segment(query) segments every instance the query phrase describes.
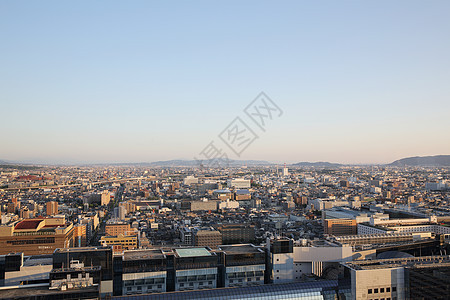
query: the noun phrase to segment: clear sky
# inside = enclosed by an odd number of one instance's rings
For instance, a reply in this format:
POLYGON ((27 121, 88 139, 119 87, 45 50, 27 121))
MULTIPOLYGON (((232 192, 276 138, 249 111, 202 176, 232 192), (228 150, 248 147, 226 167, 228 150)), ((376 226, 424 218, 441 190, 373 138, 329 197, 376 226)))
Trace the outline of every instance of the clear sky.
MULTIPOLYGON (((285 111, 282 116, 268 124, 266 133, 258 132, 259 138, 245 150, 240 159, 261 159, 275 162, 328 161, 346 163, 383 163, 407 156, 450 154, 450 1, 189 1, 3 1, 0 6, 0 160, 70 163, 87 162, 136 162, 175 159, 192 159, 212 140, 227 149, 216 136, 237 116, 244 116, 243 110, 262 90, 285 111)), ((230 158, 237 159, 229 150, 230 158)))

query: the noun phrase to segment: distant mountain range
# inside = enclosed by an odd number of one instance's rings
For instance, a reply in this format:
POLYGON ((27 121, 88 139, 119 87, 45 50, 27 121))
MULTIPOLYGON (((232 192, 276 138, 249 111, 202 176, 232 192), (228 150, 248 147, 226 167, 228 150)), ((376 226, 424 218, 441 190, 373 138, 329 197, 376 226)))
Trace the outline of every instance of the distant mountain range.
MULTIPOLYGON (((143 163, 149 166, 160 166, 164 167, 177 166, 197 166, 200 162, 196 160, 169 160, 165 161, 159 161, 147 163, 143 163)), ((272 165, 272 163, 266 161, 258 160, 229 160, 229 165, 232 166, 255 166, 268 165, 272 165)), ((214 161, 210 160, 203 160, 202 162, 205 166, 210 164, 214 164, 214 161)), ((224 161, 221 163, 223 164, 226 162, 224 161)))
POLYGON ((450 166, 450 155, 435 155, 437 156, 410 157, 397 160, 388 165, 390 166, 435 166, 439 167, 450 166))
POLYGON ((291 164, 291 166, 300 167, 338 167, 342 166, 342 164, 326 162, 298 162, 300 163, 291 164))
MULTIPOLYGON (((400 159, 384 166, 439 166, 437 167, 446 166, 450 166, 450 155, 436 155, 438 156, 410 157, 400 159)), ((76 165, 88 165, 105 166, 109 165, 114 166, 137 166, 160 167, 174 167, 178 166, 185 167, 193 167, 197 166, 199 162, 195 160, 168 160, 164 161, 146 162, 130 163, 110 163, 88 164, 73 164, 76 165)), ((343 166, 350 165, 352 164, 344 164, 325 162, 297 162, 299 163, 290 164, 289 167, 307 167, 330 168, 337 168, 343 166)), ((247 166, 262 166, 281 165, 262 160, 228 160, 231 167, 247 166)), ((0 160, 0 165, 21 165, 25 166, 40 165, 46 165, 44 164, 33 164, 28 162, 26 163, 12 161, 0 160)), ((202 164, 206 166, 214 163, 210 160, 204 160, 202 164)))
MULTIPOLYGON (((85 165, 95 165, 100 166, 104 165, 117 166, 132 166, 165 167, 194 167, 199 165, 200 161, 194 160, 168 160, 164 161, 147 162, 131 163, 112 163, 90 164, 85 165)), ((259 166, 272 165, 274 164, 266 161, 256 160, 229 160, 229 165, 234 167, 243 166, 259 166)), ((205 166, 214 164, 214 160, 202 160, 201 163, 205 166)), ((225 165, 225 161, 221 161, 221 165, 225 165)))

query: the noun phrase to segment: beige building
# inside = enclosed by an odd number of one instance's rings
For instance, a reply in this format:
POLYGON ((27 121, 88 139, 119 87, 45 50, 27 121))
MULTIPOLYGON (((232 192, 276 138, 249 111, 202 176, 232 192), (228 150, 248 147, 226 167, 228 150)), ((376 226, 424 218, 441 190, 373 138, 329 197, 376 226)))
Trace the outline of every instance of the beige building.
POLYGON ((108 246, 121 245, 122 249, 126 249, 129 250, 138 248, 138 238, 136 235, 132 236, 128 236, 121 234, 117 235, 119 236, 102 236, 99 242, 103 245, 108 246))
POLYGON ((215 230, 199 230, 194 232, 194 244, 195 246, 204 247, 209 247, 215 249, 220 245, 222 244, 222 235, 219 231, 215 230))
POLYGON ((46 212, 47 216, 52 216, 57 214, 58 212, 58 202, 54 201, 50 201, 46 203, 46 212))
POLYGON ((0 255, 16 252, 22 252, 26 255, 36 255, 49 254, 53 253, 55 249, 60 248, 73 247, 73 232, 74 228, 72 223, 66 223, 65 218, 48 218, 38 217, 40 218, 29 219, 25 219, 11 225, 0 226, 0 255))
POLYGON ((115 223, 110 222, 112 223, 107 223, 105 227, 105 232, 107 236, 118 236, 119 234, 126 235, 130 235, 130 234, 135 232, 135 228, 131 229, 131 227, 129 223, 121 222, 113 222, 115 223))
POLYGON ((340 236, 341 235, 355 235, 357 232, 357 224, 355 219, 325 219, 323 224, 324 228, 324 234, 340 236))

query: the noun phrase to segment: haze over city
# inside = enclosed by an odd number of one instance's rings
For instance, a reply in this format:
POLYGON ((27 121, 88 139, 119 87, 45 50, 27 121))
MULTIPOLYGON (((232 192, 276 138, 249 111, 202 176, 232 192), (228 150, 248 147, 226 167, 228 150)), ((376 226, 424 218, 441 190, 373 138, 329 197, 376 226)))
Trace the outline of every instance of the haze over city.
POLYGON ((283 115, 269 124, 266 132, 258 132, 259 138, 239 157, 229 155, 233 159, 256 159, 274 162, 327 161, 342 163, 388 163, 406 156, 450 154, 450 140, 445 136, 450 126, 449 112, 450 42, 449 3, 445 1, 426 2, 408 1, 364 2, 308 2, 289 1, 282 4, 266 1, 211 3, 207 1, 154 3, 136 1, 131 4, 120 1, 72 3, 53 1, 26 2, 2 1, 0 5, 1 48, 0 101, 2 107, 0 160, 41 163, 66 163, 145 162, 174 159, 192 159, 234 119, 263 90, 283 111, 283 115))

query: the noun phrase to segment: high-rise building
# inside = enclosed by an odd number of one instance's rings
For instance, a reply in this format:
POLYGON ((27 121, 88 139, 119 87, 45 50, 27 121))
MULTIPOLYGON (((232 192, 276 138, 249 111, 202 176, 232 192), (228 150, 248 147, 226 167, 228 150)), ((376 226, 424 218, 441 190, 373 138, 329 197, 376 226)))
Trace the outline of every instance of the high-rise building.
POLYGON ((123 206, 119 205, 119 206, 114 208, 114 217, 117 219, 121 220, 125 220, 126 214, 127 214, 127 210, 126 210, 125 206, 123 206))
POLYGON ((127 235, 136 231, 133 227, 132 231, 130 224, 126 222, 113 222, 108 221, 105 226, 105 232, 107 236, 116 236, 120 234, 125 235, 127 235))
POLYGON ((269 271, 267 280, 274 283, 283 283, 292 282, 294 277, 294 267, 293 244, 293 240, 282 238, 284 239, 276 239, 268 241, 267 245, 269 254, 269 259, 271 267, 269 271))
POLYGON ((324 234, 340 236, 341 235, 353 235, 357 233, 357 224, 355 219, 325 219, 324 222, 324 234))
POLYGON ((217 229, 221 232, 223 244, 249 243, 254 242, 255 238, 255 226, 248 224, 224 224, 217 227, 217 229))
POLYGON ((103 191, 101 195, 101 203, 102 207, 104 205, 108 205, 110 201, 111 197, 109 191, 103 191))
POLYGON ((198 230, 194 231, 194 246, 205 247, 209 247, 214 249, 218 247, 218 245, 222 245, 222 236, 220 232, 216 230, 198 230))
POLYGON ((101 267, 100 278, 100 293, 103 298, 107 296, 112 296, 113 290, 113 253, 111 247, 101 247, 97 246, 95 247, 69 248, 59 249, 53 252, 53 268, 56 269, 67 268, 70 264, 71 261, 76 260, 80 263, 82 263, 86 266, 94 267, 99 266, 101 267))
POLYGON ((352 299, 448 299, 450 286, 448 279, 450 267, 450 261, 448 256, 427 256, 423 257, 411 257, 354 261, 345 264, 344 276, 351 284, 351 291, 352 299))
POLYGON ((283 168, 282 175, 285 177, 289 176, 289 171, 286 165, 286 163, 283 168))
POLYGON ((52 216, 57 214, 58 212, 58 202, 54 201, 50 201, 46 203, 46 212, 47 216, 52 216))

